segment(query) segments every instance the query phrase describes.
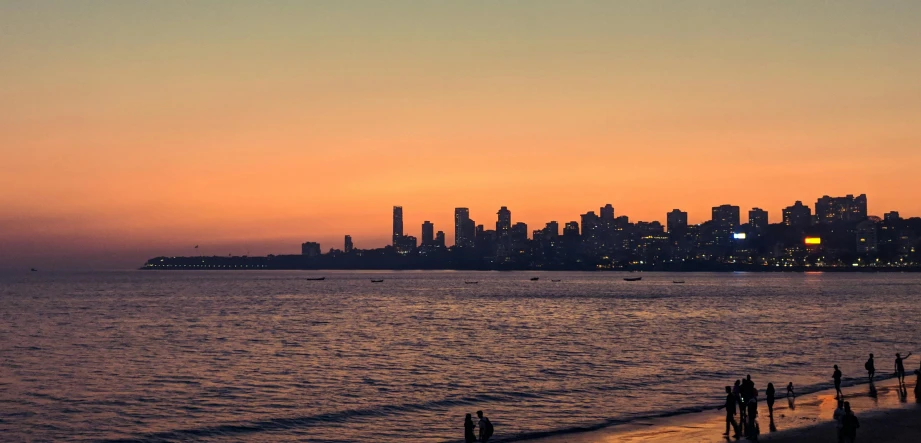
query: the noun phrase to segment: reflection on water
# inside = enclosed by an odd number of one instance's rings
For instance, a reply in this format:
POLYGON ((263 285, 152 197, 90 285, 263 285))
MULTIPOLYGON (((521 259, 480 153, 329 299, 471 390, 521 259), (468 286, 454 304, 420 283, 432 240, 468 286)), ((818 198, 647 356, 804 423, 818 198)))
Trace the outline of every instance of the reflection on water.
POLYGON ((898 320, 921 315, 917 300, 921 287, 914 276, 895 274, 824 274, 805 278, 799 274, 645 274, 642 282, 625 283, 618 273, 549 273, 538 282, 529 281, 533 273, 375 272, 385 282, 371 284, 367 273, 325 272, 326 281, 305 281, 303 272, 130 272, 114 273, 0 275, 0 434, 12 440, 94 440, 117 439, 237 441, 395 441, 440 442, 460 438, 464 414, 483 409, 494 423, 498 437, 603 424, 643 416, 690 411, 720 403, 724 386, 750 372, 760 387, 795 382, 803 391, 830 384, 825 369, 838 363, 848 381, 864 377, 862 355, 872 350, 882 355, 921 343, 921 331, 898 320), (900 343, 891 341, 892 330, 899 330, 900 343))

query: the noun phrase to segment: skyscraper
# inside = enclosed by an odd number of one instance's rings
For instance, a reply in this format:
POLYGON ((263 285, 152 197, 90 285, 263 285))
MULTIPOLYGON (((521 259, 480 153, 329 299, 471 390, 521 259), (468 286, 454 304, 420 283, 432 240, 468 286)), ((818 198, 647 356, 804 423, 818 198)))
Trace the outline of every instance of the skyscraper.
POLYGON ((403 212, 401 206, 393 206, 393 221, 392 240, 392 244, 395 248, 400 244, 400 240, 403 236, 403 212))
POLYGON ((316 242, 306 242, 302 244, 302 255, 309 257, 316 257, 321 255, 321 251, 320 244, 316 242))
POLYGON ((546 224, 544 230, 546 236, 550 238, 554 238, 558 237, 560 233, 559 230, 559 225, 557 221, 551 221, 546 224))
POLYGON ((789 226, 801 228, 807 227, 811 225, 812 217, 811 209, 800 201, 796 201, 793 205, 783 209, 783 223, 789 226))
POLYGON ((720 206, 712 208, 712 220, 715 225, 724 228, 732 229, 740 225, 740 210, 739 206, 725 204, 720 206))
POLYGON ((433 244, 434 240, 434 225, 429 221, 424 221, 422 225, 422 246, 433 244))
POLYGON ((511 213, 506 206, 502 206, 497 213, 498 217, 496 224, 496 230, 497 234, 500 238, 508 236, 511 228, 511 213))
POLYGON ((815 208, 816 218, 818 223, 857 222, 867 218, 867 198, 864 193, 856 197, 852 195, 848 195, 844 197, 835 197, 823 196, 817 200, 815 208))
POLYGON ((437 231, 435 235, 435 237, 434 244, 439 247, 444 248, 445 246, 445 233, 442 231, 437 231))
POLYGON ((346 253, 350 253, 353 249, 353 244, 352 239, 350 235, 345 235, 344 242, 344 252, 346 253))
POLYGON ((607 204, 600 209, 600 217, 603 224, 608 225, 613 223, 615 216, 615 212, 613 207, 611 204, 607 204))
POLYGON ((687 214, 688 213, 675 208, 671 212, 667 213, 667 230, 669 234, 674 234, 683 235, 687 230, 688 223, 687 214))
POLYGON ((464 247, 471 247, 473 244, 473 230, 467 228, 470 221, 469 214, 469 209, 467 208, 457 207, 459 208, 455 208, 455 246, 464 247))
POLYGON ((768 212, 760 208, 754 207, 749 212, 749 220, 748 222, 752 229, 757 232, 766 229, 769 223, 768 212))

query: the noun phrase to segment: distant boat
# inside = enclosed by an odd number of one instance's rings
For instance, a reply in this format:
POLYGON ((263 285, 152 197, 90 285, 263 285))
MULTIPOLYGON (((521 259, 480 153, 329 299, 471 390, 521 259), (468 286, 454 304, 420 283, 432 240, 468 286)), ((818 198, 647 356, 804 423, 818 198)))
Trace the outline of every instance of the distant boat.
POLYGON ((622 280, 630 282, 635 281, 639 281, 643 278, 641 277, 627 277, 622 280))
POLYGON ((35 268, 31 268, 31 272, 36 272, 39 271, 35 268))
POLYGON ((382 279, 371 279, 371 282, 374 283, 379 283, 385 281, 382 279))
POLYGON ((673 281, 674 284, 683 284, 686 282, 682 281, 673 281))
POLYGON ((557 279, 553 280, 550 281, 554 282, 561 282, 561 281, 560 279, 557 279))
POLYGON ((533 277, 529 279, 532 281, 538 281, 539 279, 539 277, 533 277))
POLYGON ((316 277, 314 278, 306 278, 306 280, 311 281, 321 281, 325 280, 325 277, 316 277))
POLYGON ((465 281, 465 284, 478 284, 478 281, 465 281))

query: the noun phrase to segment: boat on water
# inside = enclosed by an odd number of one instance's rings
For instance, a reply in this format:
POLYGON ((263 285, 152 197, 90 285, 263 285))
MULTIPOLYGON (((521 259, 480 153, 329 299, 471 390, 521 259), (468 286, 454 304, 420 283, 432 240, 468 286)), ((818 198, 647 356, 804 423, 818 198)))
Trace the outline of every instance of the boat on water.
POLYGON ((561 282, 561 280, 559 279, 555 279, 550 281, 554 282, 561 282))
POLYGON ((641 277, 626 277, 622 280, 630 282, 635 281, 639 281, 643 278, 641 277))
POLYGON ((478 281, 465 281, 465 284, 478 284, 478 281))
POLYGON ((371 282, 374 283, 379 283, 385 281, 382 279, 371 279, 371 282))
POLYGON ((31 268, 30 272, 36 272, 39 271, 35 268, 31 268))
POLYGON ((686 282, 682 281, 673 281, 673 284, 683 284, 686 282))
POLYGON ((529 279, 532 281, 538 281, 539 279, 539 277, 533 277, 529 279))
POLYGON ((311 281, 321 281, 325 280, 325 277, 315 277, 313 278, 306 278, 306 280, 311 281))

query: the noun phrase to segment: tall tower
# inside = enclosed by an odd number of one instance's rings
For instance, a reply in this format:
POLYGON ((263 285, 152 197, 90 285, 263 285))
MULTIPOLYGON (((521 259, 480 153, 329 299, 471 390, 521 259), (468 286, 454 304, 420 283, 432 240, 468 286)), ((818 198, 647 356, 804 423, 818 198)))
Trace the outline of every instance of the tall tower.
POLYGON ((349 235, 345 235, 344 242, 344 251, 345 253, 349 253, 353 250, 353 246, 352 237, 349 235))
POLYGON ((431 222, 426 220, 422 225, 422 246, 434 244, 434 226, 431 222))
POLYGON ((396 247, 403 236, 403 212, 401 206, 393 206, 393 220, 392 241, 392 245, 396 247))
POLYGON ((502 206, 497 213, 498 219, 496 225, 496 232, 499 237, 508 237, 511 227, 511 213, 506 206, 502 206))
POLYGON ((467 236, 466 227, 470 220, 469 213, 469 209, 467 208, 457 207, 459 208, 455 208, 455 246, 466 247, 471 245, 473 238, 468 238, 467 236))

